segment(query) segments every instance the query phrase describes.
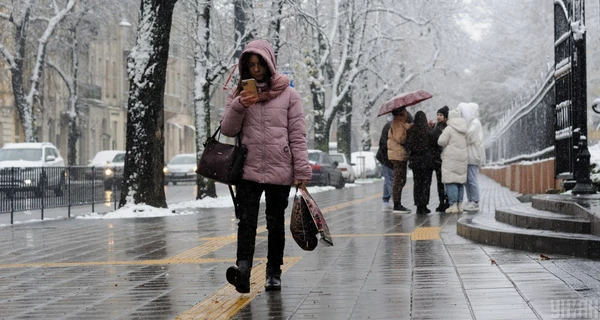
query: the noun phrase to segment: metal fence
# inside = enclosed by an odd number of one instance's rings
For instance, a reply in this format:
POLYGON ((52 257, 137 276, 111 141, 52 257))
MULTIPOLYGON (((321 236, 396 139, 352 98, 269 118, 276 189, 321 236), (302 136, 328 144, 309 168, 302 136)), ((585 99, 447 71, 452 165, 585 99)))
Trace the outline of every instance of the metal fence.
POLYGON ((0 213, 11 213, 11 225, 14 221, 13 214, 17 212, 31 210, 41 210, 41 219, 44 219, 44 209, 66 207, 68 211, 68 216, 71 217, 71 206, 91 205, 93 211, 96 204, 112 203, 116 210, 116 202, 120 197, 120 189, 122 181, 120 177, 109 176, 105 175, 105 168, 86 167, 46 167, 24 168, 13 167, 0 169, 0 213))
POLYGON ((517 109, 511 111, 496 129, 491 133, 490 137, 486 142, 486 154, 488 165, 503 165, 521 161, 543 159, 554 156, 555 132, 554 128, 555 118, 555 86, 552 76, 547 78, 544 84, 529 101, 517 109))

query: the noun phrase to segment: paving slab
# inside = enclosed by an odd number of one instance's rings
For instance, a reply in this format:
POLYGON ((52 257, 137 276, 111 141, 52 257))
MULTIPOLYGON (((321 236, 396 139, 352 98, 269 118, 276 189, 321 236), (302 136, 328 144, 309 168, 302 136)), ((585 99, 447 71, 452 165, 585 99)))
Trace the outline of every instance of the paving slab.
MULTIPOLYGON (((457 219, 485 215, 497 208, 518 204, 517 195, 484 176, 480 176, 481 212, 456 215, 442 213, 418 214, 397 214, 382 211, 381 198, 382 180, 314 194, 325 216, 334 238, 334 247, 318 246, 312 253, 301 250, 290 237, 286 238, 282 292, 263 292, 267 246, 264 214, 260 215, 251 294, 238 294, 225 280, 225 270, 235 262, 236 242, 236 221, 231 208, 196 209, 196 215, 156 218, 101 220, 68 219, 0 227, 0 319, 430 319, 528 319, 583 318, 598 311, 600 298, 600 261, 556 255, 545 261, 534 253, 479 244, 457 235, 457 219)), ((415 211, 412 201, 412 182, 410 178, 403 192, 404 204, 415 211)), ((435 208, 436 191, 432 185, 430 208, 435 208)))

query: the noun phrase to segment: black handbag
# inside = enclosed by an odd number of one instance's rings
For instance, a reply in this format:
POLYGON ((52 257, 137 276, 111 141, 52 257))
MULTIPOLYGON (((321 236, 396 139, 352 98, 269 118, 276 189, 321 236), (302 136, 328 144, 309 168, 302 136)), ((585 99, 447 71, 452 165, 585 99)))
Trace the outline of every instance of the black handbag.
POLYGON ((237 181, 241 180, 243 172, 245 160, 247 155, 247 148, 241 144, 241 136, 238 132, 235 145, 228 144, 219 142, 217 135, 220 135, 220 125, 211 137, 204 142, 204 150, 201 156, 199 165, 196 171, 196 173, 219 182, 230 185, 235 185, 237 181))

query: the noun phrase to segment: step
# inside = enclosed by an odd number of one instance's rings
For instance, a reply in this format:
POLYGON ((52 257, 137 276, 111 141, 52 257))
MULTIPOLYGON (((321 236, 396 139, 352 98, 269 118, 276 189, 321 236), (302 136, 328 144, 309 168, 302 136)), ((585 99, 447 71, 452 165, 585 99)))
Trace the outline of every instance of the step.
POLYGON ((458 220, 457 227, 457 234, 463 237, 479 243, 483 244, 547 254, 556 254, 576 256, 580 257, 598 259, 600 258, 600 237, 589 234, 559 232, 547 230, 535 229, 526 229, 517 227, 504 223, 496 221, 493 215, 480 214, 472 217, 464 217, 458 220))
POLYGON ((591 224, 589 219, 580 218, 580 217, 568 214, 558 213, 534 209, 530 203, 523 203, 505 208, 496 209, 495 214, 496 221, 521 228, 530 229, 537 229, 571 233, 578 233, 589 234, 591 229, 591 224))
POLYGON ((568 195, 552 194, 550 195, 545 194, 532 197, 531 205, 535 209, 557 213, 566 214, 579 217, 584 219, 589 218, 590 210, 595 207, 600 212, 597 207, 600 207, 600 197, 597 195, 586 195, 578 196, 568 195))

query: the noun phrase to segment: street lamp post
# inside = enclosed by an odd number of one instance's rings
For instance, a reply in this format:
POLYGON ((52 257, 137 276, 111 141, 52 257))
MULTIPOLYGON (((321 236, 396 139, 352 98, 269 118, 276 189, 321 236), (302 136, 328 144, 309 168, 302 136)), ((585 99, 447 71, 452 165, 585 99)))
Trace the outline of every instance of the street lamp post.
POLYGON ((576 181, 576 184, 572 191, 573 194, 592 194, 596 193, 590 178, 590 154, 587 145, 587 85, 586 62, 586 41, 584 0, 575 0, 573 7, 573 18, 571 26, 571 30, 574 47, 572 60, 573 66, 573 73, 572 77, 573 85, 573 104, 575 115, 574 123, 579 126, 574 132, 574 146, 578 151, 578 155, 576 160, 574 173, 576 181))

